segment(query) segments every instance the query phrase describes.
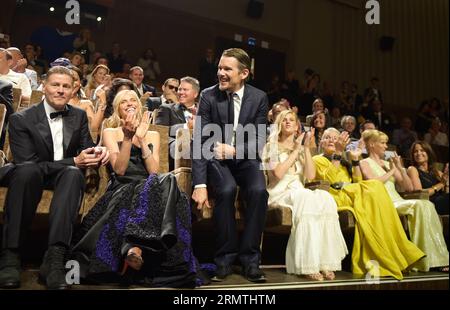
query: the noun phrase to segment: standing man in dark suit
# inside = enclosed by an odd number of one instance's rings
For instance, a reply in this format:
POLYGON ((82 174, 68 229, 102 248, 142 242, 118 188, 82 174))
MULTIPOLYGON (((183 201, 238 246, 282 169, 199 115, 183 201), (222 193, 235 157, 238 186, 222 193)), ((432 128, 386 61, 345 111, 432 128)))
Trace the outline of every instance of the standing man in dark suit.
POLYGON ((72 235, 73 225, 76 220, 82 200, 85 184, 83 169, 107 164, 110 155, 105 147, 94 147, 89 131, 86 113, 82 110, 67 104, 70 100, 73 88, 73 79, 71 71, 65 67, 56 66, 49 70, 43 89, 45 96, 44 101, 25 110, 11 115, 9 126, 9 140, 14 162, 0 169, 0 184, 9 187, 5 202, 2 248, 0 259, 0 288, 15 288, 20 286, 20 263, 19 250, 25 235, 31 224, 44 189, 53 189, 54 193, 50 206, 48 248, 40 269, 40 277, 50 289, 68 289, 66 281, 65 258, 72 235))
POLYGON ((5 132, 7 125, 9 117, 13 112, 14 114, 13 105, 13 90, 12 92, 13 87, 12 83, 8 82, 4 80, 0 80, 0 104, 4 104, 6 107, 6 112, 3 126, 2 131, 0 134, 1 135, 0 142, 0 148, 2 149, 4 144, 5 134, 5 132))
POLYGON ((159 111, 156 120, 156 124, 170 127, 169 141, 170 159, 169 161, 170 169, 173 169, 173 161, 175 153, 175 143, 176 131, 180 128, 186 128, 193 129, 194 123, 194 118, 197 112, 196 101, 200 91, 199 81, 192 77, 187 76, 180 79, 180 84, 178 88, 178 93, 179 103, 173 103, 163 104, 159 107, 159 111))
POLYGON ((193 181, 194 189, 192 197, 199 209, 208 204, 208 193, 214 192, 215 202, 213 217, 217 233, 215 259, 217 271, 213 281, 221 281, 232 273, 231 266, 238 256, 242 266, 243 275, 251 282, 265 282, 265 274, 259 269, 260 259, 260 243, 266 216, 268 195, 264 175, 260 167, 258 152, 265 145, 266 125, 266 118, 268 111, 268 97, 264 92, 245 83, 250 73, 251 61, 247 53, 240 49, 235 48, 224 51, 218 65, 218 85, 206 89, 201 93, 199 107, 194 129, 193 181), (235 216, 235 200, 238 185, 246 203, 244 232, 239 244, 235 216), (209 159, 212 154, 206 154, 210 150, 207 145, 213 145, 214 158, 209 159), (211 133, 221 128, 221 137, 211 133), (201 156, 195 152, 203 148, 201 156))

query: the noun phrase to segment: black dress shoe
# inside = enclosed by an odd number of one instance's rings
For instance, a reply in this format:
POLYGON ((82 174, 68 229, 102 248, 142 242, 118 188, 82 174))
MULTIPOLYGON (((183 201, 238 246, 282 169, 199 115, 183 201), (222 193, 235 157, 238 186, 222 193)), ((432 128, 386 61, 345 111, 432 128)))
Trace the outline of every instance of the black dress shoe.
POLYGON ((232 271, 231 266, 223 265, 219 266, 217 266, 217 269, 215 274, 216 275, 211 278, 211 281, 216 282, 221 282, 225 280, 228 275, 232 274, 232 271))
POLYGON ((54 290, 64 290, 70 288, 66 281, 65 257, 67 249, 63 246, 50 246, 45 254, 43 262, 40 268, 39 274, 39 278, 40 282, 46 285, 47 289, 54 290))
POLYGON ((12 289, 20 287, 20 258, 17 252, 7 249, 6 249, 1 252, 0 257, 0 288, 7 289, 12 289))
POLYGON ((262 283, 266 282, 266 277, 264 273, 259 267, 254 265, 250 265, 250 266, 243 267, 243 276, 249 281, 257 283, 262 283))

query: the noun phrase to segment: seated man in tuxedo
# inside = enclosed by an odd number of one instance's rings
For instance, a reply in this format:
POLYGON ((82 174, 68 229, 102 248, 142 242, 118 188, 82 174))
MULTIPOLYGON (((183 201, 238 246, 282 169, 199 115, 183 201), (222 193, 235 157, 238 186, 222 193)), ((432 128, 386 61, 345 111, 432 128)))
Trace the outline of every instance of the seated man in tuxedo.
POLYGON ((245 83, 250 73, 251 59, 244 50, 233 48, 223 52, 218 65, 218 84, 202 91, 194 130, 192 171, 194 189, 192 197, 200 210, 205 205, 209 207, 208 194, 213 192, 215 200, 213 219, 217 235, 215 259, 217 270, 213 281, 223 281, 232 271, 231 266, 239 256, 243 274, 251 282, 265 282, 265 276, 259 267, 261 255, 260 250, 261 237, 265 223, 268 196, 264 174, 260 167, 259 151, 265 145, 266 129, 266 118, 268 111, 268 96, 262 91, 245 83), (246 203, 245 214, 245 227, 239 245, 234 204, 238 185, 246 203))
POLYGON ((53 189, 54 193, 50 206, 48 248, 40 269, 40 279, 51 289, 68 289, 66 281, 65 258, 82 200, 85 184, 83 169, 107 164, 110 155, 105 147, 95 147, 90 135, 86 113, 82 110, 68 104, 73 90, 73 78, 70 70, 59 65, 49 70, 43 87, 45 99, 39 104, 11 115, 9 122, 9 133, 10 145, 14 161, 0 169, 0 184, 9 188, 5 201, 2 248, 0 256, 0 288, 16 288, 20 286, 20 262, 19 251, 25 235, 31 224, 44 189, 53 189))
POLYGON ((196 101, 200 91, 200 86, 198 80, 192 77, 187 76, 180 79, 180 85, 178 88, 178 97, 179 103, 175 103, 163 104, 159 107, 159 111, 156 120, 156 124, 170 127, 169 145, 170 155, 169 165, 171 170, 173 169, 173 160, 175 153, 175 138, 177 129, 182 128, 186 128, 193 129, 194 123, 194 119, 197 110, 196 101))
POLYGON ((13 112, 14 114, 13 105, 13 90, 12 92, 13 87, 12 83, 8 82, 9 81, 0 80, 0 104, 4 104, 6 107, 6 112, 2 131, 0 134, 1 135, 0 140, 0 149, 3 149, 4 141, 6 132, 6 129, 9 117, 13 112))

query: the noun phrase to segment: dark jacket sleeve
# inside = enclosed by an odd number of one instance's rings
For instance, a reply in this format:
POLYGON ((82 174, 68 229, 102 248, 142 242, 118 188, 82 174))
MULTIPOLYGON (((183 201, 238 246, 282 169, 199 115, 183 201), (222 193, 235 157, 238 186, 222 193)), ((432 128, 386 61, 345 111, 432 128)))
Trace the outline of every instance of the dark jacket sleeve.
POLYGON ((159 125, 170 126, 170 114, 171 112, 170 107, 164 104, 159 107, 159 109, 158 114, 156 120, 156 124, 159 125))
POLYGON ((26 161, 39 162, 39 157, 37 151, 36 151, 34 142, 25 123, 26 121, 22 115, 17 113, 10 116, 8 129, 10 145, 11 150, 13 157, 15 163, 22 163, 26 161))
POLYGON ((209 136, 201 134, 206 131, 203 130, 211 123, 211 104, 212 96, 202 92, 199 103, 198 110, 195 122, 195 126, 193 136, 193 151, 192 170, 193 178, 192 180, 193 186, 200 184, 207 184, 207 172, 208 158, 205 158, 203 150, 204 143, 208 140, 209 136))

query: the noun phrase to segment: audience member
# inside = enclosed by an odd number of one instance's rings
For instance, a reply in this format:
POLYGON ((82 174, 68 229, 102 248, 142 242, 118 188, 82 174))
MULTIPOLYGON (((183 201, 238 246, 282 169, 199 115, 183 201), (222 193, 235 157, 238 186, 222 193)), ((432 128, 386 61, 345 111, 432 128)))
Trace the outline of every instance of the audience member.
POLYGON ((363 180, 359 164, 359 159, 361 150, 357 149, 350 152, 351 163, 343 159, 343 153, 349 140, 348 134, 344 132, 340 133, 334 128, 328 128, 323 134, 321 142, 323 154, 312 157, 316 167, 316 179, 325 180, 331 183, 330 193, 335 199, 337 206, 351 211, 355 218, 356 224, 352 253, 352 273, 362 276, 366 274, 375 272, 378 276, 391 276, 399 280, 403 279, 403 272, 414 265, 418 261, 426 255, 411 242, 407 238, 394 206, 385 188, 381 182, 376 180, 363 180), (377 263, 376 267, 369 261, 374 259, 377 263))
POLYGON ((286 207, 292 210, 292 227, 286 250, 286 269, 289 274, 307 275, 311 280, 333 280, 335 276, 334 271, 341 270, 341 262, 348 252, 345 241, 340 228, 336 203, 333 198, 328 192, 321 190, 312 191, 304 188, 303 181, 315 179, 315 169, 310 150, 311 132, 302 133, 299 120, 296 113, 289 111, 282 111, 276 119, 274 131, 265 147, 262 158, 268 181, 267 190, 269 194, 269 206, 286 207))
POLYGON ((69 69, 62 67, 54 67, 48 72, 44 87, 45 100, 41 103, 11 115, 9 126, 10 148, 15 161, 0 169, 1 184, 8 187, 5 206, 5 216, 3 224, 3 242, 0 263, 0 288, 16 288, 20 286, 20 262, 19 251, 26 233, 30 226, 44 189, 53 189, 54 193, 50 207, 48 248, 40 269, 40 277, 49 289, 65 289, 69 287, 66 281, 65 261, 72 234, 73 225, 76 221, 83 196, 85 181, 82 169, 106 164, 110 158, 106 148, 94 147, 89 131, 86 112, 68 105, 73 89, 73 75, 69 69))
POLYGON ((199 81, 202 90, 211 86, 215 85, 217 82, 217 68, 218 60, 215 56, 214 52, 212 48, 207 48, 205 52, 205 56, 200 59, 199 66, 199 81))
POLYGON ((361 161, 361 170, 365 179, 372 179, 380 181, 383 183, 397 211, 401 215, 406 215, 408 220, 408 228, 411 241, 427 255, 427 256, 413 266, 421 271, 426 272, 431 268, 447 266, 446 270, 448 273, 449 255, 445 242, 440 221, 434 205, 429 200, 421 199, 403 199, 396 190, 396 186, 401 190, 408 192, 413 190, 413 185, 405 169, 399 156, 392 157, 389 162, 383 160, 387 146, 388 138, 386 134, 377 130, 368 130, 363 133, 363 137, 368 151, 369 157, 361 161))
POLYGON ((153 83, 158 80, 159 77, 161 73, 160 65, 157 59, 155 52, 151 49, 147 49, 144 53, 143 56, 138 59, 137 66, 139 66, 142 68, 144 72, 143 72, 147 82, 153 83))
POLYGON ((184 287, 191 288, 206 283, 196 276, 200 274, 199 265, 193 253, 191 243, 191 211, 189 201, 185 194, 179 191, 175 177, 171 174, 157 175, 159 168, 159 159, 160 137, 158 132, 148 131, 150 112, 142 113, 141 105, 137 94, 130 90, 123 90, 117 94, 113 102, 114 113, 108 120, 109 124, 103 135, 103 143, 111 153, 111 180, 106 192, 84 219, 75 240, 72 252, 75 259, 80 262, 81 275, 85 278, 108 283, 113 279, 123 284, 140 284, 145 280, 147 284, 157 287, 184 287))
POLYGON ((449 215, 449 178, 448 163, 446 164, 443 172, 438 170, 436 166, 436 157, 431 147, 428 143, 421 141, 416 141, 411 147, 410 153, 411 165, 408 169, 408 175, 411 179, 414 190, 427 190, 430 196, 430 200, 435 206, 437 212, 442 215, 449 215))
POLYGON ((193 158, 192 169, 194 191, 192 197, 200 210, 205 205, 209 208, 208 193, 215 192, 215 203, 213 215, 214 226, 217 233, 216 251, 214 257, 217 268, 213 281, 222 281, 232 273, 232 266, 238 256, 242 266, 243 275, 251 282, 266 282, 266 276, 259 266, 261 258, 260 242, 265 222, 268 195, 263 172, 260 168, 260 160, 256 159, 259 151, 258 146, 264 146, 266 132, 260 130, 259 125, 266 126, 266 118, 268 110, 268 97, 264 92, 245 83, 250 74, 251 60, 247 53, 241 49, 233 48, 224 51, 218 65, 218 85, 205 89, 201 95, 194 133, 194 146, 203 149, 204 144, 210 137, 207 131, 213 125, 221 127, 223 136, 214 144, 214 157, 212 158, 203 151, 200 159, 193 158), (246 205, 246 215, 244 232, 239 243, 234 208, 237 185, 244 194, 246 205), (254 126, 257 135, 246 135, 245 125, 254 126))

